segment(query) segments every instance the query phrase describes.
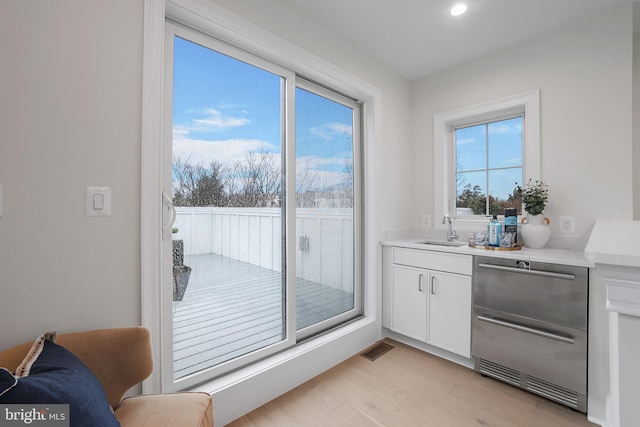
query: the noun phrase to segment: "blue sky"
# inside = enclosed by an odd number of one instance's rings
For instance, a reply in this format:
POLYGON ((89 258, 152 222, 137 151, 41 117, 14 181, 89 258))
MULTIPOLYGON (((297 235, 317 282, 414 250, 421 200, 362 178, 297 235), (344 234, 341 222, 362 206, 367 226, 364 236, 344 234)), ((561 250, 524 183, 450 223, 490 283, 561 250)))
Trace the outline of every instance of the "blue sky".
MULTIPOLYGON (((207 164, 212 160, 227 164, 243 160, 247 153, 265 151, 279 156, 282 152, 281 131, 281 103, 282 81, 281 77, 182 39, 176 37, 174 55, 173 142, 173 153, 193 163, 207 164)), ((333 185, 340 180, 346 163, 351 163, 352 153, 352 109, 299 88, 296 92, 296 154, 297 164, 300 169, 307 168, 317 188, 333 185)))
MULTIPOLYGON (((497 169, 489 172, 489 180, 490 194, 505 200, 513 191, 516 182, 522 184, 522 119, 518 117, 488 124, 488 147, 487 143, 487 129, 485 125, 480 125, 456 129, 456 161, 458 170, 473 171, 478 169, 505 168, 517 167, 513 169, 497 169)), ((482 172, 469 172, 464 174, 464 182, 479 186, 486 192, 486 174, 482 172)))

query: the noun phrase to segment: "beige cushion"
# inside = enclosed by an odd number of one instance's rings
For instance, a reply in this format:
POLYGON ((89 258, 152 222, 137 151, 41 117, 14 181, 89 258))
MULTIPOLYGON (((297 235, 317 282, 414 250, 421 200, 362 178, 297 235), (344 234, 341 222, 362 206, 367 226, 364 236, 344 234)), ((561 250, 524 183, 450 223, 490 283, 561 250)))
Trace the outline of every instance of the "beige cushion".
POLYGON ((196 426, 200 427, 213 426, 213 409, 210 395, 203 393, 174 393, 168 394, 146 395, 126 398, 122 401, 115 414, 122 427, 156 427, 160 425, 165 426, 196 426))

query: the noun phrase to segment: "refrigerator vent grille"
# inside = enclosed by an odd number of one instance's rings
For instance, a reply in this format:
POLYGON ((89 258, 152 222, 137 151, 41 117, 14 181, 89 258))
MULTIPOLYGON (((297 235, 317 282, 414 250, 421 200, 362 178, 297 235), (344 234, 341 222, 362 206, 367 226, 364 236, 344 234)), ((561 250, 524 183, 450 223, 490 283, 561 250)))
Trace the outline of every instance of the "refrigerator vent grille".
POLYGON ((484 359, 479 359, 479 373, 487 375, 519 387, 520 385, 520 373, 517 371, 492 362, 488 361, 484 359))
POLYGON ((548 382, 535 377, 524 374, 518 371, 484 359, 480 358, 477 361, 476 370, 482 374, 490 376, 515 386, 537 394, 575 409, 579 409, 579 403, 580 395, 576 392, 548 382))
POLYGON ((578 409, 578 394, 575 392, 556 385, 531 376, 526 376, 526 389, 540 395, 568 406, 575 409, 578 409))

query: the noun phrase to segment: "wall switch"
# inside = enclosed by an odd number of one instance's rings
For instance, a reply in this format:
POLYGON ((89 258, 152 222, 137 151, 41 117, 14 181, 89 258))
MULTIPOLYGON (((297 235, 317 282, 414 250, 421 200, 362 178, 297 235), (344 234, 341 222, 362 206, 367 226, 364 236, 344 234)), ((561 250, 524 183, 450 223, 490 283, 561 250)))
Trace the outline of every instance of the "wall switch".
POLYGON ((560 224, 561 232, 564 233, 575 233, 575 217, 564 216, 560 216, 560 224))
POLYGON ((85 196, 85 216, 111 216, 111 187, 86 187, 85 196))
POLYGON ((422 223, 423 227, 430 227, 431 225, 431 215, 427 214, 423 214, 422 219, 422 223))

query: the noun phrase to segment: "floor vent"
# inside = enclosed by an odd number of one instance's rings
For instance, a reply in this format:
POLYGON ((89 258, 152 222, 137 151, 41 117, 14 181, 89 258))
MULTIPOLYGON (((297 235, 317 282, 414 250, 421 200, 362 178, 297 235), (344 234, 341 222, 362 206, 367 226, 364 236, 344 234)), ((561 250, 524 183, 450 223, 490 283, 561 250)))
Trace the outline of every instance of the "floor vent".
POLYGON ((368 349, 364 352, 360 354, 362 356, 371 361, 375 360, 389 351, 395 347, 385 342, 379 342, 372 347, 368 349))
POLYGON ((478 371, 482 374, 490 376, 508 383, 516 386, 520 386, 520 373, 516 370, 511 369, 501 365, 488 361, 484 359, 479 359, 478 371))

